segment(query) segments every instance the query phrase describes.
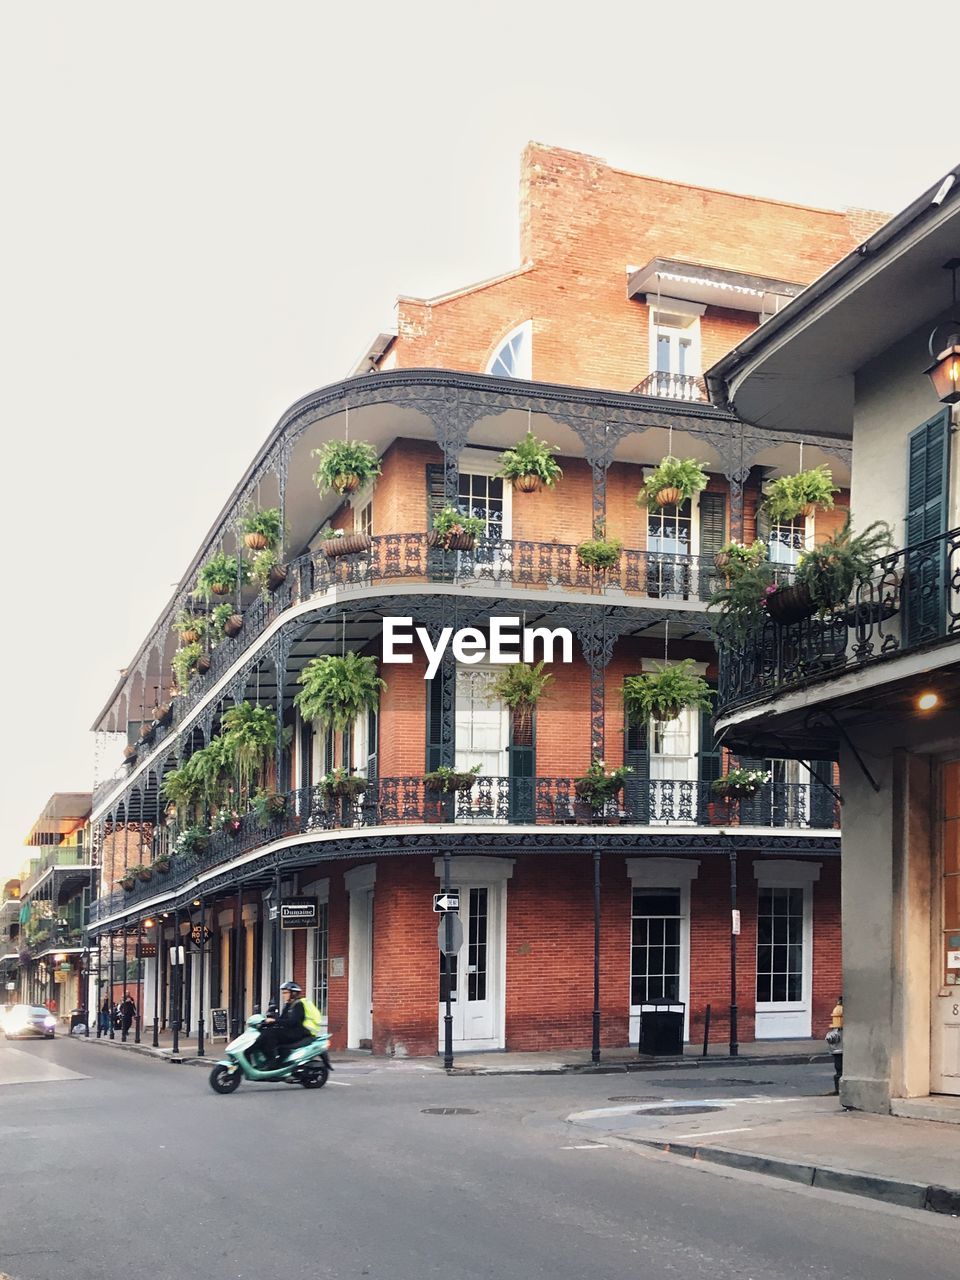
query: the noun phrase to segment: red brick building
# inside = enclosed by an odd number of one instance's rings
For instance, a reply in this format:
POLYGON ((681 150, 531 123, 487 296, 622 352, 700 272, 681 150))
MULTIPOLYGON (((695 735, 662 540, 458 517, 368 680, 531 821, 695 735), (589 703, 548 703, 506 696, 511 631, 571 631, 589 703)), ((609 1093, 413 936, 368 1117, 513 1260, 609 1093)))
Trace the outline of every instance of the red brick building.
POLYGON ((168 950, 178 936, 191 940, 180 1019, 191 1029, 221 1008, 237 1023, 291 970, 327 1013, 335 1044, 399 1054, 436 1053, 442 1008, 433 894, 441 888, 446 854, 466 939, 452 967, 456 1048, 583 1047, 598 1022, 601 1046, 636 1042, 642 1004, 661 997, 686 1005, 686 1034, 698 1039, 708 1003, 718 1038, 822 1036, 839 989, 839 844, 832 767, 775 760, 751 762, 771 775, 755 796, 724 806, 710 784, 734 762, 714 740, 709 715, 687 710, 668 723, 625 723, 623 678, 689 657, 709 682, 717 675, 707 599, 717 580, 713 557, 727 538, 761 536, 784 564, 843 517, 850 454, 830 438, 774 439, 705 403, 701 370, 866 234, 876 216, 816 210, 627 175, 587 156, 531 145, 523 159, 520 269, 434 301, 399 300, 397 335, 379 335, 353 377, 294 403, 270 435, 96 722, 99 734, 122 734, 128 760, 94 795, 94 836, 111 865, 93 916, 102 947, 158 943, 159 969, 146 948, 140 1006, 171 1018, 168 950), (274 709, 281 728, 266 782, 285 798, 283 815, 265 822, 241 812, 235 832, 214 832, 188 858, 169 823, 163 779, 220 734, 224 711, 242 700, 274 709), (488 630, 494 617, 571 632, 571 661, 550 663, 554 681, 527 724, 519 722, 492 692, 493 664, 456 662, 448 648, 432 679, 417 647, 408 666, 383 663, 384 618, 404 616, 435 640, 443 627, 488 630), (239 634, 206 644, 206 666, 174 700, 164 694, 177 641, 169 627, 215 551, 247 556, 237 521, 251 503, 283 511, 285 579, 262 593, 236 587, 239 634), (386 684, 378 709, 337 735, 303 722, 293 701, 306 662, 350 649, 375 657, 386 684), (842 490, 836 511, 772 526, 757 517, 765 485, 800 466, 829 463, 842 490), (312 450, 345 435, 371 444, 382 462, 379 480, 344 498, 316 494, 312 450), (554 489, 522 494, 498 476, 501 455, 530 429, 557 449, 564 477, 554 489), (701 461, 711 477, 703 493, 669 510, 636 505, 646 472, 667 453, 701 461), (483 528, 470 550, 431 546, 432 516, 446 501, 477 517, 483 528), (621 792, 605 804, 586 803, 576 784, 596 759, 631 770, 621 792), (316 899, 317 927, 278 931, 269 910, 278 897, 316 899), (616 564, 601 574, 584 564, 577 547, 600 530, 623 544, 616 564), (423 779, 440 765, 478 773, 470 788, 439 795, 423 779), (366 780, 350 799, 331 793, 329 776, 338 767, 366 780), (354 552, 329 556, 328 530, 357 534, 354 552), (159 860, 158 871, 120 888, 123 868, 159 860), (731 991, 731 909, 739 913, 737 987, 731 991))

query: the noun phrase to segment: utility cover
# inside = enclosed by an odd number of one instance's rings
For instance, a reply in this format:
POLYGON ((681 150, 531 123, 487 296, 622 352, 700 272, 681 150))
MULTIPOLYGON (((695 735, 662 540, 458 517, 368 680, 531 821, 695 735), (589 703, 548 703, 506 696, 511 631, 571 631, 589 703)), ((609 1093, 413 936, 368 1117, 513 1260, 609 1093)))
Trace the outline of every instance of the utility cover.
POLYGON ((438 927, 438 947, 442 954, 452 956, 458 953, 463 944, 463 928, 462 923, 458 915, 448 913, 443 916, 438 927))

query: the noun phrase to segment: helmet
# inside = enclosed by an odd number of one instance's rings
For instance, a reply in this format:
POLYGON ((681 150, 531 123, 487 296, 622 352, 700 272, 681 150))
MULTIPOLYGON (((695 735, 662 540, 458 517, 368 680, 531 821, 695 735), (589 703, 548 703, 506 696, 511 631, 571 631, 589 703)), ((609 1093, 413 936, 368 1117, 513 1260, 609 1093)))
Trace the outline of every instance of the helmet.
POLYGON ((302 988, 295 982, 289 981, 282 984, 280 988, 281 992, 289 991, 295 994, 302 994, 302 988))

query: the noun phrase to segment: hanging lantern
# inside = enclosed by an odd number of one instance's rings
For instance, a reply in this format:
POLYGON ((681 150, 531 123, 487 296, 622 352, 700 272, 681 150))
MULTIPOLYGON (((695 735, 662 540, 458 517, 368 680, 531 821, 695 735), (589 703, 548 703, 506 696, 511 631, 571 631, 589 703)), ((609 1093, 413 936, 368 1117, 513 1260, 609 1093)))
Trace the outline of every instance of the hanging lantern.
MULTIPOLYGON (((930 334, 928 346, 933 363, 925 370, 941 403, 950 404, 960 402, 960 320, 953 319, 936 326, 930 334)), ((956 310, 956 274, 960 259, 952 259, 943 266, 952 272, 952 291, 954 310, 956 310)))

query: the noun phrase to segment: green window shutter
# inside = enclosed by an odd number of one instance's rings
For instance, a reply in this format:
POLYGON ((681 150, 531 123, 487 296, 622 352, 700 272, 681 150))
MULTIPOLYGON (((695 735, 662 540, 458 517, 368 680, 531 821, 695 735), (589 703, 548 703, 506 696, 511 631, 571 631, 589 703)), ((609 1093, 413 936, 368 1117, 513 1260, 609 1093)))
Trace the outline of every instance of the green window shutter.
POLYGON ((624 789, 625 806, 631 821, 646 824, 649 820, 649 727, 648 723, 628 724, 625 717, 624 750, 624 764, 633 771, 626 778, 624 789))
POLYGON ((439 464, 428 464, 426 468, 426 481, 428 528, 432 528, 434 516, 445 506, 444 491, 444 467, 439 464))
POLYGON ((817 828, 831 828, 834 823, 836 799, 826 784, 832 785, 833 775, 833 763, 828 760, 811 760, 810 765, 810 794, 809 817, 811 826, 817 828))
MULTIPOLYGON (((949 459, 949 412, 945 409, 909 434, 908 446, 906 541, 909 550, 946 532, 949 459)), ((906 642, 914 645, 939 636, 943 631, 945 607, 945 566, 942 546, 931 544, 915 554, 908 554, 904 586, 906 642)))
POLYGON ((429 772, 439 768, 442 762, 442 679, 439 672, 437 677, 428 682, 427 711, 427 737, 426 770, 429 772))
POLYGON ((719 584, 713 562, 713 558, 726 542, 726 494, 703 490, 699 497, 699 548, 701 559, 701 567, 699 577, 699 597, 707 600, 719 584))
POLYGON ((722 754, 721 749, 714 736, 714 719, 711 711, 700 710, 700 742, 698 756, 698 776, 701 783, 706 784, 703 789, 708 800, 710 796, 709 785, 722 775, 722 754))

